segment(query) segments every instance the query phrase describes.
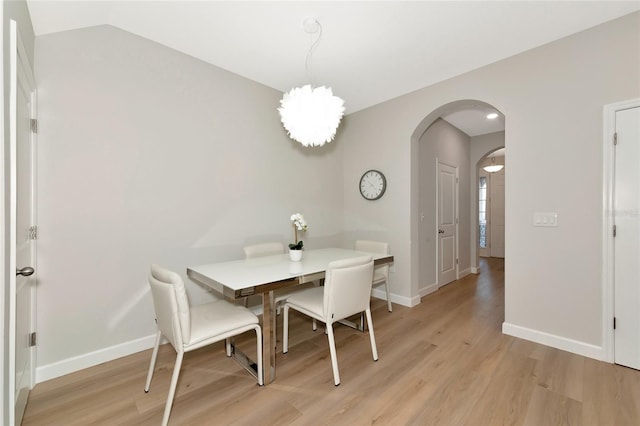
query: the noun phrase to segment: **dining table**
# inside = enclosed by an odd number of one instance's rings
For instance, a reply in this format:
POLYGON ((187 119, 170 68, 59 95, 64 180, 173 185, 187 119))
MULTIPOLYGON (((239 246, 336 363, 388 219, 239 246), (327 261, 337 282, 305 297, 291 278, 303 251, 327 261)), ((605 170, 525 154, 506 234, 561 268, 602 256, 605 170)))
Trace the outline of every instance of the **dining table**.
MULTIPOLYGON (((274 301, 274 291, 280 289, 318 280, 323 280, 325 272, 330 262, 368 255, 372 257, 376 266, 394 262, 394 257, 390 254, 372 253, 342 248, 323 248, 319 249, 304 250, 301 261, 291 261, 288 253, 199 265, 186 268, 188 277, 223 294, 226 299, 235 300, 254 295, 262 295, 262 309, 263 371, 265 385, 274 381, 276 374, 276 319, 274 301)), ((255 376, 257 363, 233 346, 231 355, 246 369, 255 376)))

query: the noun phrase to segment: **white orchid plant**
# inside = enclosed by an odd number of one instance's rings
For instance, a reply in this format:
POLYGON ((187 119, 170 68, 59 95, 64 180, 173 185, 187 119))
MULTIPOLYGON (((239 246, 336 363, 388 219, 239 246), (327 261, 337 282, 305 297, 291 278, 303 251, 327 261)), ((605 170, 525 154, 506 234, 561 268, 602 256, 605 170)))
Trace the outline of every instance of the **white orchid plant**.
POLYGON ((294 250, 302 250, 303 246, 303 241, 298 239, 298 231, 307 231, 307 224, 302 214, 300 213, 296 213, 291 216, 290 220, 292 221, 294 232, 294 243, 289 243, 289 249, 294 250))

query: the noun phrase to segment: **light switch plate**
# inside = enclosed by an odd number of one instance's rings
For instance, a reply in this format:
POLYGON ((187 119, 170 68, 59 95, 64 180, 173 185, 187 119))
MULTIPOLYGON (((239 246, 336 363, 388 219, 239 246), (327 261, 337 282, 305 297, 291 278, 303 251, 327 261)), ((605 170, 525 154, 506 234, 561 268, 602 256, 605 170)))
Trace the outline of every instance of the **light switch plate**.
POLYGON ((537 227, 557 227, 558 221, 558 216, 556 212, 534 212, 533 219, 533 225, 537 227))

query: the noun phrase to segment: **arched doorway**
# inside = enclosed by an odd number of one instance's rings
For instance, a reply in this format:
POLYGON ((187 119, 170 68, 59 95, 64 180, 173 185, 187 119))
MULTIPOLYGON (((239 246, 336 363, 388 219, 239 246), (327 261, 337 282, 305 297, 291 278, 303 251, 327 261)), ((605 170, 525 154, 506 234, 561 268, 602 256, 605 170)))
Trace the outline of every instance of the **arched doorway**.
POLYGON ((460 100, 443 105, 429 114, 421 121, 412 135, 411 164, 411 188, 412 282, 416 284, 415 292, 420 298, 444 285, 439 269, 448 266, 441 263, 446 257, 438 237, 443 234, 439 221, 441 203, 438 173, 439 164, 445 163, 457 169, 455 181, 455 219, 457 225, 454 250, 455 270, 454 280, 471 273, 479 273, 477 244, 478 238, 477 203, 478 163, 488 152, 506 145, 504 139, 504 117, 498 108, 486 102, 475 100, 460 100), (471 115, 475 115, 476 119, 482 115, 484 120, 489 113, 498 113, 500 125, 496 127, 487 126, 487 130, 476 124, 475 131, 464 123, 473 123, 471 115))

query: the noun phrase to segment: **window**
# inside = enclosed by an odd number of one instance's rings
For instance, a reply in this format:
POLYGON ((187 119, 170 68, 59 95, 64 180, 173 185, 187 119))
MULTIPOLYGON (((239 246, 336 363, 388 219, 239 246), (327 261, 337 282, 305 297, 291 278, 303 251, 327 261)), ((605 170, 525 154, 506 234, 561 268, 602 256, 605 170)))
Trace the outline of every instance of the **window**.
POLYGON ((487 214, 487 181, 485 176, 481 176, 479 179, 479 194, 478 198, 479 214, 479 248, 487 248, 486 234, 487 214))

